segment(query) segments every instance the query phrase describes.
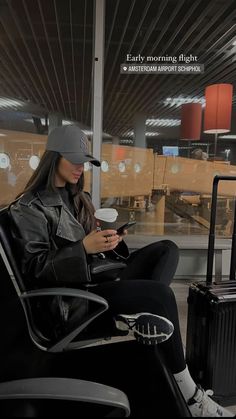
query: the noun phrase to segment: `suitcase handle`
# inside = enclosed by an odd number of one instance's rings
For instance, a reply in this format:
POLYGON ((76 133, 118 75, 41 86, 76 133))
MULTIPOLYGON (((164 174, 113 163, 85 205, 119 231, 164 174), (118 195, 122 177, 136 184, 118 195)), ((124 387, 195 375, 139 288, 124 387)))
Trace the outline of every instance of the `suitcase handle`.
MULTIPOLYGON (((214 177, 213 182, 212 194, 211 209, 210 227, 209 234, 208 247, 207 268, 206 283, 208 285, 212 284, 213 264, 214 253, 215 237, 215 225, 216 219, 217 199, 218 187, 219 181, 236 181, 236 176, 229 176, 225 175, 219 176, 218 175, 214 177)), ((230 267, 230 280, 234 280, 235 274, 236 252, 236 224, 235 220, 236 214, 236 206, 235 204, 234 215, 234 224, 232 238, 232 247, 230 267)))

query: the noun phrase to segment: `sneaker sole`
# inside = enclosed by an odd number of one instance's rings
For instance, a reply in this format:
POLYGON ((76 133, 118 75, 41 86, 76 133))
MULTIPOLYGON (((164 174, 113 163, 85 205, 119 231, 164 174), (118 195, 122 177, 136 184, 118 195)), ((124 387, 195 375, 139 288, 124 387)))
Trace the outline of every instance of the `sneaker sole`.
POLYGON ((174 327, 172 323, 166 318, 156 315, 149 313, 142 312, 135 315, 129 315, 124 314, 117 316, 116 321, 116 326, 123 334, 127 331, 131 331, 138 342, 142 343, 146 345, 155 345, 165 341, 169 339, 173 333, 174 327), (130 320, 134 321, 134 327, 130 326, 130 320))
POLYGON ((164 342, 170 338, 174 331, 174 327, 172 323, 167 319, 163 317, 149 314, 144 314, 137 317, 136 324, 134 330, 134 335, 138 342, 147 345, 155 345, 164 342))

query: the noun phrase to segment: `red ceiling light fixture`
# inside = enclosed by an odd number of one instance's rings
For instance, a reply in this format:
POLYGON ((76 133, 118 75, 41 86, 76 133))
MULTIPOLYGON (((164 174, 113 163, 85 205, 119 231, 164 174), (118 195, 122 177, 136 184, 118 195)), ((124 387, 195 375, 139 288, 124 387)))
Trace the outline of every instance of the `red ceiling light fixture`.
POLYGON ((201 131, 202 115, 202 105, 199 103, 187 103, 182 105, 181 112, 181 128, 180 139, 183 140, 199 140, 200 138, 201 131))
POLYGON ((233 85, 231 84, 222 83, 211 85, 206 87, 205 92, 205 98, 206 102, 204 122, 204 132, 207 133, 215 134, 215 145, 214 154, 216 157, 217 145, 217 137, 219 133, 225 133, 230 131, 231 127, 232 100, 233 94, 233 85))

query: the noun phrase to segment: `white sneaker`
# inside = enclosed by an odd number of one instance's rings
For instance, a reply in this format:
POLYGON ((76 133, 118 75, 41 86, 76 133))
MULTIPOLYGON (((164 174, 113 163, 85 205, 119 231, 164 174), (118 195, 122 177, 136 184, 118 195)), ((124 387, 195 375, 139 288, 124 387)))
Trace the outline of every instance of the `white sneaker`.
POLYGON ((193 417, 234 417, 235 415, 231 412, 218 404, 209 397, 213 395, 213 390, 208 390, 204 391, 200 386, 198 386, 194 395, 188 402, 188 406, 191 413, 193 417))
POLYGON ((173 333, 174 327, 171 321, 166 318, 156 315, 149 313, 140 313, 136 314, 121 314, 116 316, 115 320, 117 329, 124 331, 129 331, 133 333, 135 338, 140 342, 144 344, 151 345, 155 345, 167 340, 173 333))

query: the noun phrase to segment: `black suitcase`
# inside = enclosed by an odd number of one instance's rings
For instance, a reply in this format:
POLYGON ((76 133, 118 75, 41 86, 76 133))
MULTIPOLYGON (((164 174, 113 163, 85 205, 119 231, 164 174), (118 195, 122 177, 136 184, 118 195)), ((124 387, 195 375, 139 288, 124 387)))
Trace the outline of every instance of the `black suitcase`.
POLYGON ((220 180, 236 180, 235 176, 216 176, 213 182, 211 215, 208 248, 207 271, 206 282, 197 282, 190 285, 188 299, 187 339, 186 340, 186 360, 190 373, 197 383, 200 383, 204 389, 212 389, 214 392, 214 399, 223 405, 236 404, 236 285, 235 276, 236 254, 236 205, 234 212, 234 222, 232 240, 230 271, 230 276, 229 280, 213 282, 212 277, 213 267, 215 236, 215 227, 218 185, 220 180))

